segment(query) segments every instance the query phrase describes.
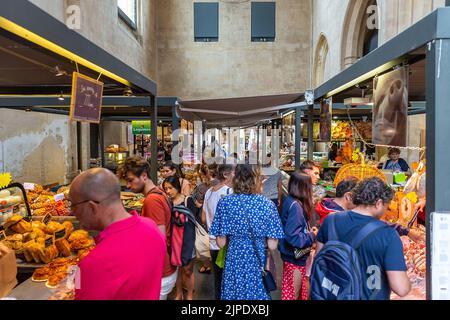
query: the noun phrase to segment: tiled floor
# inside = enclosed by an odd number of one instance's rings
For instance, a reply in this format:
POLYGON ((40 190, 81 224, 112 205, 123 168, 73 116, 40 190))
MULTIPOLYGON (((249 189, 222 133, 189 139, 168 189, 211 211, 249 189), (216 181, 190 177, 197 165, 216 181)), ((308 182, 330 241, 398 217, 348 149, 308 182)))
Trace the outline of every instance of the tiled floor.
MULTIPOLYGON (((208 274, 202 274, 198 272, 201 265, 199 261, 195 266, 195 287, 194 300, 214 300, 214 281, 212 273, 208 274)), ((277 251, 277 255, 274 257, 276 270, 276 277, 279 290, 272 292, 272 300, 281 300, 282 269, 282 261, 278 252, 277 251)), ((169 300, 175 298, 175 288, 169 297, 169 300)))

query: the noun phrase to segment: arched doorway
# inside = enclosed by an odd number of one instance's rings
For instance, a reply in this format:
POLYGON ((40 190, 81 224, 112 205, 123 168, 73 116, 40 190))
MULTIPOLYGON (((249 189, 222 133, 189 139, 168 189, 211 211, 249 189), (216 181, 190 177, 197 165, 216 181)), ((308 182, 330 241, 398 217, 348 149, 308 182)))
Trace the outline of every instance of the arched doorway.
POLYGON ((317 87, 323 83, 325 79, 325 75, 327 68, 327 60, 329 49, 328 42, 324 34, 321 34, 318 43, 316 47, 314 59, 314 87, 317 87))
POLYGON ((378 20, 380 10, 375 10, 376 6, 379 6, 376 0, 351 0, 347 9, 346 17, 344 22, 342 42, 341 53, 341 68, 344 69, 350 66, 363 56, 369 53, 378 47, 378 32, 377 25, 373 24, 375 16, 378 20))

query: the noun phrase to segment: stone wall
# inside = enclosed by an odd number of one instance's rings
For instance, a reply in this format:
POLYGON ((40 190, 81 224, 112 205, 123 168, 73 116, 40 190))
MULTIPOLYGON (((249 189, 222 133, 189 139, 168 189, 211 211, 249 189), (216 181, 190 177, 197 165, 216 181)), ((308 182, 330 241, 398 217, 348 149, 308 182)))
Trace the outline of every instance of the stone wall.
POLYGON ((70 125, 67 117, 63 116, 49 115, 37 113, 26 113, 22 111, 0 110, 0 130, 1 134, 0 145, 0 172, 11 172, 15 181, 24 182, 34 182, 43 184, 64 183, 77 169, 76 134, 76 125, 70 125))
MULTIPOLYGON (((366 8, 373 1, 369 0, 317 0, 313 2, 312 12, 313 20, 313 49, 315 53, 314 61, 315 65, 320 60, 317 54, 317 48, 320 44, 321 37, 325 37, 327 41, 329 49, 326 59, 326 68, 323 81, 327 81, 347 66, 356 61, 361 56, 355 53, 357 47, 361 45, 359 41, 362 24, 366 24, 366 8), (365 14, 365 17, 360 15, 365 14)), ((377 0, 379 11, 379 45, 381 45, 389 40, 439 7, 445 6, 445 0, 377 0)))
MULTIPOLYGON (((16 180, 47 184, 56 182, 63 183, 69 175, 78 169, 76 124, 70 124, 67 117, 6 110, 0 110, 0 171, 11 171, 16 180)), ((134 34, 128 26, 117 15, 117 0, 32 0, 30 1, 60 21, 65 22, 68 16, 65 9, 71 5, 79 5, 81 10, 81 29, 76 31, 100 47, 109 52, 135 69, 152 79, 156 78, 157 49, 156 44, 156 2, 152 0, 140 1, 139 16, 141 22, 138 27, 138 35, 134 34)), ((90 132, 88 124, 82 124, 81 135, 81 170, 89 169, 90 147, 90 132)), ((123 124, 115 122, 109 125, 110 132, 124 132, 123 124)))
POLYGON ((253 96, 302 92, 310 86, 310 50, 311 28, 310 1, 286 0, 276 2, 276 42, 251 42, 251 1, 235 3, 219 2, 219 42, 194 42, 193 0, 159 0, 157 9, 158 15, 157 27, 158 33, 158 80, 159 96, 178 96, 185 100, 253 96))

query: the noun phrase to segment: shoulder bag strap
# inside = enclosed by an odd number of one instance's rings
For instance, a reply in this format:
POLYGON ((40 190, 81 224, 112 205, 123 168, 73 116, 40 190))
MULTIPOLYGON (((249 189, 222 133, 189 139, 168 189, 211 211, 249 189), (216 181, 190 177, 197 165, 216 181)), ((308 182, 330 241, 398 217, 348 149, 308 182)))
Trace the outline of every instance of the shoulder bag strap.
POLYGON ((244 214, 246 215, 246 219, 250 232, 252 243, 253 248, 257 257, 259 261, 262 273, 265 274, 264 264, 259 254, 259 252, 256 245, 256 241, 254 236, 252 227, 251 226, 249 217, 247 213, 246 207, 243 201, 242 200, 242 195, 239 195, 239 199, 241 203, 244 210, 244 214))
POLYGON ((165 193, 160 190, 158 186, 156 186, 147 193, 149 194, 157 194, 163 196, 170 209, 171 211, 173 207, 173 206, 171 202, 165 193))

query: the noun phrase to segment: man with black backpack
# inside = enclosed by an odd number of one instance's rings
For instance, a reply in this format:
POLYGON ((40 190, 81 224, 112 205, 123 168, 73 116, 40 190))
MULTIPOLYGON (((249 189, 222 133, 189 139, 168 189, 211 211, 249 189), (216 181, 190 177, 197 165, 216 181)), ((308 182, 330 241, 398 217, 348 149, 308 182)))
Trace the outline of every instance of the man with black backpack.
POLYGON ((325 219, 317 237, 317 251, 311 274, 311 299, 316 300, 388 300, 392 291, 401 297, 405 296, 409 293, 411 286, 406 270, 402 243, 396 231, 380 220, 393 197, 393 191, 380 178, 372 178, 360 182, 352 192, 352 197, 355 208, 351 211, 331 215, 325 219))

